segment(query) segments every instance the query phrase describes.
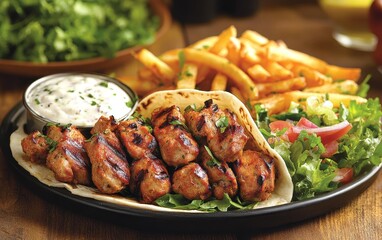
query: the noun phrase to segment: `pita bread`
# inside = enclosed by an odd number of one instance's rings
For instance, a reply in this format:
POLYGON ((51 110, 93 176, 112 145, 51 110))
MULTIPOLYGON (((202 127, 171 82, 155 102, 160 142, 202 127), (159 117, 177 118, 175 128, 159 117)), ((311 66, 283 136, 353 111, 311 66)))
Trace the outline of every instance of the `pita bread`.
MULTIPOLYGON (((218 104, 220 108, 227 108, 233 111, 252 138, 256 146, 272 157, 276 159, 276 166, 278 173, 275 190, 269 199, 256 205, 255 208, 273 206, 287 203, 291 201, 293 192, 293 185, 285 164, 281 157, 271 148, 258 129, 245 106, 233 95, 227 92, 218 91, 214 92, 205 92, 194 90, 175 90, 167 91, 157 92, 143 99, 138 106, 137 111, 145 117, 151 117, 152 110, 158 107, 170 106, 176 104, 183 110, 187 106, 194 103, 198 106, 202 106, 205 100, 211 99, 218 104)), ((96 188, 80 185, 73 185, 60 182, 56 180, 52 171, 45 166, 33 163, 27 160, 20 143, 23 138, 27 136, 22 127, 26 121, 26 116, 22 116, 17 124, 19 128, 10 136, 10 145, 13 157, 20 165, 39 181, 51 187, 65 188, 71 193, 80 197, 91 198, 100 201, 138 209, 154 211, 173 212, 206 213, 202 211, 171 209, 157 206, 152 204, 144 204, 140 203, 133 198, 130 198, 119 195, 109 195, 100 193, 96 188)))

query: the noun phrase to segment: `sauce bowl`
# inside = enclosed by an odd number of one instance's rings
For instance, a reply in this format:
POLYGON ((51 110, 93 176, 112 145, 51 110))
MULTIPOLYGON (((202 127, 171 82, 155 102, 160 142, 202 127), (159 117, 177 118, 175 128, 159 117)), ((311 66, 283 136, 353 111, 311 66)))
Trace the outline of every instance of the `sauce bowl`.
POLYGON ((25 91, 23 97, 23 104, 26 110, 27 117, 26 132, 29 133, 35 130, 43 131, 44 126, 49 123, 64 125, 71 124, 83 130, 90 130, 101 115, 108 117, 113 115, 116 121, 120 121, 129 117, 136 109, 138 102, 138 96, 130 87, 115 79, 107 76, 87 73, 60 73, 43 77, 33 82, 25 91))

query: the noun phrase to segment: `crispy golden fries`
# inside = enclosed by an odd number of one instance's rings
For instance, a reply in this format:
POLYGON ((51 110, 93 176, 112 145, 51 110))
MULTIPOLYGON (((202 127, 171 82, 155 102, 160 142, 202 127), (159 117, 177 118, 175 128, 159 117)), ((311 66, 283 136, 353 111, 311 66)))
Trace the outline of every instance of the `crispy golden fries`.
POLYGON ((238 37, 236 27, 230 26, 218 35, 202 39, 193 44, 181 49, 170 50, 157 57, 144 48, 133 56, 145 66, 139 70, 136 79, 120 79, 127 83, 142 96, 148 93, 164 89, 186 89, 219 90, 229 91, 253 109, 253 104, 263 104, 271 114, 287 110, 292 101, 301 102, 309 96, 323 97, 327 94, 336 106, 341 102, 346 104, 352 100, 359 102, 365 102, 364 98, 353 96, 358 90, 358 82, 362 71, 358 68, 349 68, 333 65, 310 55, 289 48, 285 42, 278 40, 271 40, 252 30, 245 31, 238 37))
POLYGON ((158 79, 163 80, 164 85, 165 84, 170 84, 172 83, 174 79, 176 74, 175 73, 168 65, 146 49, 142 49, 137 53, 135 55, 136 58, 154 73, 158 78, 158 79))

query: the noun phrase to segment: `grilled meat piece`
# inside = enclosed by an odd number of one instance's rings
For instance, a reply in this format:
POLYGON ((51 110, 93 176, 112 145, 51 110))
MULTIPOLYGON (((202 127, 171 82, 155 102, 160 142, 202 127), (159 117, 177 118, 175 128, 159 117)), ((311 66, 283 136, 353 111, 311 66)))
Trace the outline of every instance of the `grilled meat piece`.
POLYGON ((90 163, 89 159, 84 148, 85 138, 77 128, 72 126, 65 127, 53 126, 48 126, 48 138, 57 143, 54 149, 47 155, 46 162, 47 167, 53 171, 56 179, 62 182, 87 185, 91 185, 90 163))
POLYGON ((234 167, 239 185, 240 197, 245 201, 263 201, 269 198, 271 194, 274 190, 275 184, 275 168, 274 159, 262 153, 255 151, 249 150, 245 150, 241 158, 237 161, 234 167))
POLYGON ((211 192, 208 177, 205 171, 201 168, 199 164, 194 162, 184 166, 173 173, 172 182, 173 182, 172 187, 173 191, 182 195, 186 198, 192 200, 198 199, 205 200, 211 196, 211 192))
POLYGON ((154 152, 155 152, 157 148, 157 144, 156 140, 150 131, 148 126, 143 125, 142 121, 135 119, 130 119, 125 121, 120 122, 117 128, 116 132, 118 136, 122 143, 125 147, 130 156, 135 159, 140 159, 146 157, 150 157, 155 156, 154 152))
POLYGON ((48 140, 45 135, 38 131, 35 131, 31 133, 21 141, 21 143, 23 151, 31 162, 40 164, 44 164, 49 151, 49 145, 48 140))
POLYGON ((171 184, 169 175, 167 170, 162 161, 156 158, 150 159, 152 158, 144 157, 144 158, 134 161, 131 166, 131 176, 130 189, 133 194, 137 196, 139 201, 143 203, 152 203, 158 198, 170 192, 171 188, 171 184))
POLYGON ((85 143, 85 147, 90 159, 92 167, 92 180, 95 185, 101 192, 111 194, 116 193, 124 189, 129 184, 130 172, 128 161, 120 143, 116 135, 111 131, 117 127, 113 117, 107 118, 102 116, 91 131, 92 135, 91 140, 85 143))
POLYGON ((198 112, 198 111, 191 109, 185 113, 185 119, 193 135, 203 139, 206 141, 208 146, 216 157, 220 160, 227 162, 232 162, 241 156, 243 150, 248 140, 248 137, 245 133, 244 128, 238 122, 235 114, 227 109, 223 110, 219 109, 217 105, 213 104, 212 100, 207 100, 203 109, 198 112))
POLYGON ((225 192, 231 197, 235 196, 238 190, 238 186, 236 178, 232 170, 226 162, 220 162, 214 161, 213 156, 210 156, 206 149, 201 146, 200 151, 199 159, 203 168, 207 173, 210 183, 212 187, 213 194, 216 199, 223 199, 225 192))
POLYGON ((176 167, 185 165, 190 162, 195 160, 199 153, 198 145, 186 128, 185 125, 185 120, 178 107, 176 106, 172 106, 167 108, 162 108, 154 110, 152 114, 152 121, 154 129, 153 132, 157 140, 159 145, 162 158, 168 165, 176 167))

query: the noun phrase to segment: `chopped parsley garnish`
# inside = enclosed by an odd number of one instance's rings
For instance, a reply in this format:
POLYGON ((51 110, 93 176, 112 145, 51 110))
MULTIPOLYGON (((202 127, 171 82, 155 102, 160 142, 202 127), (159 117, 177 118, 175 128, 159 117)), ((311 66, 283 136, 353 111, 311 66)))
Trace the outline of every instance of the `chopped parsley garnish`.
POLYGON ((187 130, 188 132, 188 127, 183 122, 179 120, 174 120, 170 122, 170 124, 176 126, 180 126, 187 130))
POLYGON ((38 106, 40 103, 39 99, 35 98, 34 101, 38 106))
POLYGON ((99 85, 103 87, 107 87, 106 88, 108 87, 108 82, 101 82, 99 85))
POLYGON ((206 164, 207 164, 207 166, 211 167, 215 166, 219 166, 221 165, 220 161, 216 159, 210 149, 205 145, 204 147, 207 152, 211 158, 206 164))
POLYGON ((215 122, 216 127, 218 127, 219 128, 221 133, 224 133, 225 129, 228 127, 229 123, 228 118, 225 116, 224 116, 220 118, 215 122))

